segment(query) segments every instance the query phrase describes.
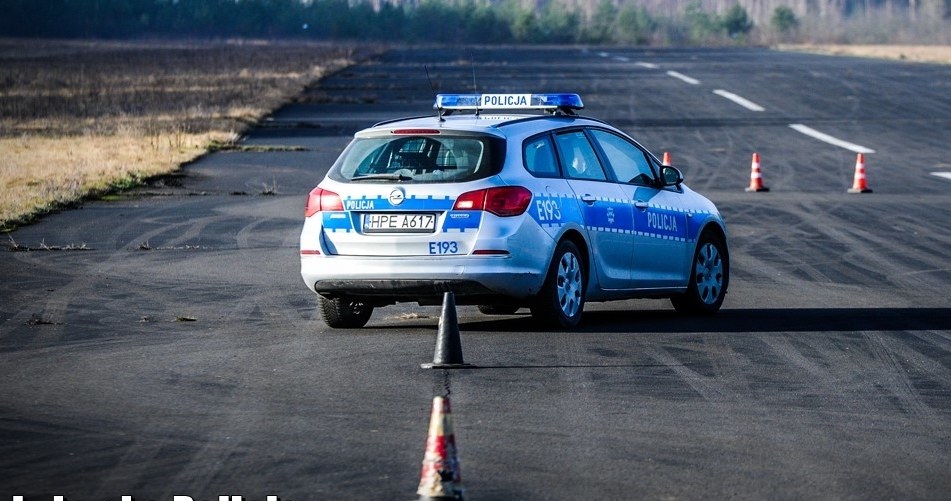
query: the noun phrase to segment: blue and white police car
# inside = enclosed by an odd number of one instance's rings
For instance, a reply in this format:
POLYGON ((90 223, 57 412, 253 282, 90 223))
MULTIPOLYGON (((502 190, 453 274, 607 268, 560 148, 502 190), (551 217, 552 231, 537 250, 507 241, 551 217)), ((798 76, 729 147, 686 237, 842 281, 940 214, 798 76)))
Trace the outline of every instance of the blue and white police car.
POLYGON ((301 275, 308 288, 318 295, 319 309, 330 328, 364 327, 375 308, 406 301, 438 305, 445 291, 453 292, 458 304, 475 304, 485 314, 510 314, 526 306, 539 321, 559 330, 579 326, 585 303, 646 297, 669 298, 678 312, 709 315, 719 310, 728 287, 730 267, 725 224, 713 203, 686 187, 680 170, 663 164, 635 140, 605 122, 575 114, 584 107, 578 94, 439 94, 433 115, 379 123, 357 133, 318 186, 309 193, 300 241, 301 275))

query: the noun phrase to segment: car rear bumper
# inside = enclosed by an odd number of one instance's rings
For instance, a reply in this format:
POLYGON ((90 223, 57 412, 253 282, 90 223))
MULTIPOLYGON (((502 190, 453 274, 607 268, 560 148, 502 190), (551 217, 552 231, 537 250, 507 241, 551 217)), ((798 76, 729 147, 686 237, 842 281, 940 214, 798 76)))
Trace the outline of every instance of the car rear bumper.
POLYGON ((358 296, 394 300, 424 300, 428 297, 441 297, 444 292, 452 292, 458 297, 485 297, 502 296, 527 299, 537 294, 545 278, 537 263, 532 263, 528 266, 519 266, 511 256, 460 256, 448 258, 379 258, 328 256, 301 256, 301 275, 308 288, 317 293, 328 296, 358 296))

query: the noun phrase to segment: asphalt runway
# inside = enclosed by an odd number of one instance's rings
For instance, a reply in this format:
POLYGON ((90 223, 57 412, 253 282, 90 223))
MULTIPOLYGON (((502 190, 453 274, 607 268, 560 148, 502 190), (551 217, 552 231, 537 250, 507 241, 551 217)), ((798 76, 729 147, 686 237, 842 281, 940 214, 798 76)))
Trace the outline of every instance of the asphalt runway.
POLYGON ((22 251, 0 251, 0 498, 151 499, 279 496, 282 500, 415 499, 433 395, 449 391, 467 500, 686 499, 946 499, 951 489, 951 178, 951 71, 951 67, 739 49, 472 48, 397 49, 326 79, 250 133, 245 142, 264 151, 215 153, 118 201, 92 203, 42 219, 3 238, 22 251), (720 315, 701 319, 676 316, 667 301, 647 300, 588 305, 582 329, 573 333, 539 331, 526 313, 488 318, 471 306, 457 309, 465 358, 479 368, 444 372, 419 369, 432 358, 439 308, 404 304, 378 310, 363 330, 328 330, 300 278, 297 244, 305 199, 356 129, 392 117, 431 114, 432 94, 426 71, 439 92, 580 92, 590 115, 618 124, 658 155, 669 150, 690 186, 715 200, 730 227, 731 288, 720 315), (871 194, 850 194, 857 150, 864 151, 871 194), (751 153, 760 152, 767 193, 748 193, 751 153))

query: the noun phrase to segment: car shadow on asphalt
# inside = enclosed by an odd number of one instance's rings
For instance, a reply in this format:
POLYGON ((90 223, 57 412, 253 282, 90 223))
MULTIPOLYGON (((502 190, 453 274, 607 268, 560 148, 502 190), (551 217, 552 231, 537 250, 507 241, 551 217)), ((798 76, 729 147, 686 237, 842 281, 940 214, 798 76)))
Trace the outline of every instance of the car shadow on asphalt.
MULTIPOLYGON (((770 332, 830 332, 951 330, 951 308, 769 308, 765 309, 725 309, 712 316, 683 316, 671 310, 603 311, 585 312, 583 323, 576 331, 595 333, 685 333, 711 332, 716 333, 736 332, 745 333, 770 332)), ((508 332, 543 332, 551 330, 538 325, 529 314, 506 317, 486 317, 486 320, 460 322, 460 328, 465 331, 508 332)))

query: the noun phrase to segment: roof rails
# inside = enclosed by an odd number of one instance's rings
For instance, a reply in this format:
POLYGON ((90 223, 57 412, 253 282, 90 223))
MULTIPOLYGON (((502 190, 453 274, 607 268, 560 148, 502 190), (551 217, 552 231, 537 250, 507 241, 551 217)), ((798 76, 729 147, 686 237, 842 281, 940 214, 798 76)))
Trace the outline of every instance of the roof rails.
POLYGON ((533 109, 544 110, 553 114, 561 112, 566 115, 575 115, 574 110, 583 110, 584 106, 579 94, 559 93, 549 93, 545 94, 437 94, 434 107, 438 112, 440 118, 459 110, 472 110, 478 114, 483 110, 528 110, 533 109))

